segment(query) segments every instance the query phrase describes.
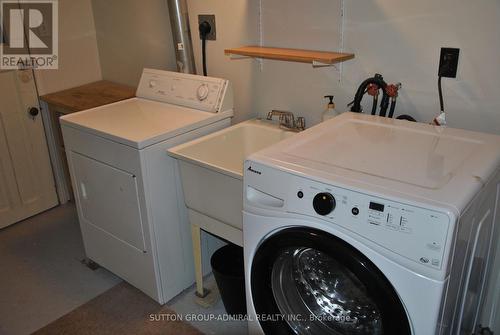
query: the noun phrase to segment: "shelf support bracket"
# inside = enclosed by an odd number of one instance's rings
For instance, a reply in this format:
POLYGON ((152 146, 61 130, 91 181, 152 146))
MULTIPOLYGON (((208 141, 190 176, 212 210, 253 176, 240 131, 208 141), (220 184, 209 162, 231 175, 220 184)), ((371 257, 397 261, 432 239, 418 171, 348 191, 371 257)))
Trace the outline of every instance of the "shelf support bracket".
POLYGON ((333 67, 337 70, 339 70, 338 66, 336 64, 332 64, 324 63, 319 61, 313 60, 312 63, 312 67, 314 68, 329 67, 333 67))
POLYGON ((231 53, 229 54, 230 60, 253 59, 255 60, 259 63, 260 71, 261 73, 263 69, 263 63, 262 58, 253 56, 249 56, 234 54, 231 53))
POLYGON ((255 57, 240 55, 235 54, 231 54, 229 55, 231 60, 246 59, 251 58, 255 58, 255 57))

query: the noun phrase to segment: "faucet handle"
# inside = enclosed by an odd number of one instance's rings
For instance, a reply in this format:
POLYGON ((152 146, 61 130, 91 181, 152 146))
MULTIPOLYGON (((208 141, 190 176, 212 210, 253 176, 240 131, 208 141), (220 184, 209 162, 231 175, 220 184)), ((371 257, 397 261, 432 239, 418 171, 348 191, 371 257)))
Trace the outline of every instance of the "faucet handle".
POLYGON ((277 115, 281 121, 286 120, 284 119, 288 118, 288 115, 293 114, 291 112, 282 110, 276 110, 274 109, 267 113, 267 120, 272 120, 273 115, 277 115))
POLYGON ((297 117, 296 122, 296 128, 303 130, 304 130, 306 126, 305 125, 305 117, 297 117))

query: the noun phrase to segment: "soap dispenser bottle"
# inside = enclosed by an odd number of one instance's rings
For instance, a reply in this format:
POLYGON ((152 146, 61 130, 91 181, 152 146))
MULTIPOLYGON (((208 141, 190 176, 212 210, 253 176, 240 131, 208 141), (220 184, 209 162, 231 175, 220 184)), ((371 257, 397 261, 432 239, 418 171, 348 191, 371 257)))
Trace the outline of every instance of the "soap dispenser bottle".
POLYGON ((329 102, 326 109, 325 110, 322 115, 322 121, 325 121, 338 115, 340 114, 335 110, 335 104, 333 101, 334 96, 332 95, 327 95, 323 97, 329 99, 329 102))

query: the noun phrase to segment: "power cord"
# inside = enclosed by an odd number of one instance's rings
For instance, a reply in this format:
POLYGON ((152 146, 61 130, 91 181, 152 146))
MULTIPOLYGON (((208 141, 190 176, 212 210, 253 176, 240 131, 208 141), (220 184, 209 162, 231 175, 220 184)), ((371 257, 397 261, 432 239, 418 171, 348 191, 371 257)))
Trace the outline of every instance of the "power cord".
POLYGON ((203 22, 199 24, 199 28, 200 36, 202 40, 202 54, 203 76, 207 76, 206 52, 206 44, 207 36, 211 31, 211 26, 207 21, 203 21, 203 22))
POLYGON ((446 75, 450 70, 450 60, 449 58, 445 56, 444 59, 443 64, 439 64, 438 75, 438 92, 439 96, 440 106, 441 113, 444 113, 444 105, 441 80, 442 81, 442 76, 446 77, 450 77, 446 75))
POLYGON ((444 113, 444 106, 443 97, 441 81, 442 80, 442 76, 439 76, 438 79, 438 89, 439 97, 440 107, 441 113, 444 113))

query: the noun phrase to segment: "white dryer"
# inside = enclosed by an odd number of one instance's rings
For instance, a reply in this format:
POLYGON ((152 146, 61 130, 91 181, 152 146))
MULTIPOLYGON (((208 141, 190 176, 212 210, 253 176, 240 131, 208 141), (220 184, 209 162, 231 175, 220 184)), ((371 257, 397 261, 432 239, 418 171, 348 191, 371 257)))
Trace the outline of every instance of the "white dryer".
POLYGON ((500 137, 461 130, 437 128, 429 125, 352 113, 345 113, 253 155, 245 162, 243 215, 245 270, 250 334, 413 334, 420 335, 443 334, 471 334, 476 326, 484 296, 485 279, 491 262, 493 236, 498 235, 498 216, 500 180, 500 137))
POLYGON ((166 150, 171 147, 221 129, 228 126, 233 115, 233 102, 231 86, 227 80, 172 72, 145 69, 138 86, 137 97, 62 117, 61 122, 67 156, 76 200, 78 215, 87 257, 118 275, 162 304, 169 300, 194 282, 193 263, 189 225, 175 160, 166 154, 166 150))

